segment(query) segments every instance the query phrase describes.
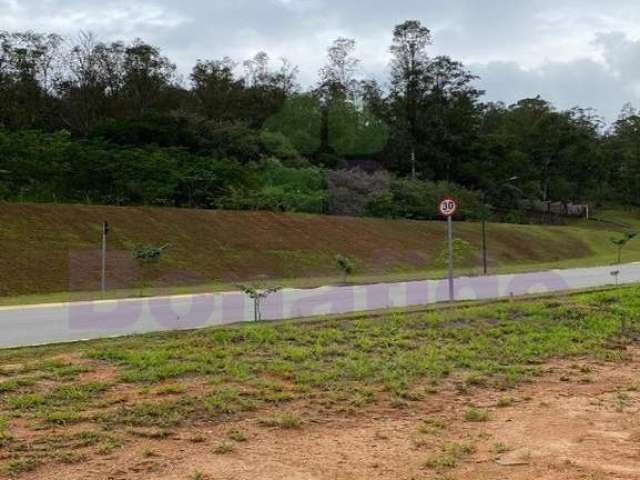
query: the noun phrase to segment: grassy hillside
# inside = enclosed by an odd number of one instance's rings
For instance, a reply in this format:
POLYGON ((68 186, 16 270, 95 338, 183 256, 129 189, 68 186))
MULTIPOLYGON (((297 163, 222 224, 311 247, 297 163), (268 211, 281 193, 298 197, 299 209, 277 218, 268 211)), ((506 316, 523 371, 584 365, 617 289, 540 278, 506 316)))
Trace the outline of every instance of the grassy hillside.
MULTIPOLYGON (((443 271, 442 255, 445 248, 445 223, 266 213, 44 204, 0 204, 0 295, 7 296, 70 291, 93 291, 99 288, 100 223, 107 219, 113 228, 109 241, 109 285, 111 289, 125 289, 137 286, 139 277, 130 252, 137 243, 172 244, 162 262, 149 276, 151 285, 158 287, 198 285, 220 286, 258 278, 277 279, 284 284, 310 285, 339 279, 334 260, 336 254, 347 255, 355 261, 357 273, 353 280, 365 281, 383 278, 407 278, 423 274, 438 275, 443 271)), ((583 224, 570 227, 549 227, 496 224, 489 226, 489 248, 492 271, 500 271, 610 263, 615 257, 609 238, 615 226, 583 224)), ((458 265, 458 271, 475 272, 480 266, 480 225, 475 223, 456 223, 456 236, 468 243, 458 265)), ((629 245, 624 260, 640 260, 640 242, 629 245)))

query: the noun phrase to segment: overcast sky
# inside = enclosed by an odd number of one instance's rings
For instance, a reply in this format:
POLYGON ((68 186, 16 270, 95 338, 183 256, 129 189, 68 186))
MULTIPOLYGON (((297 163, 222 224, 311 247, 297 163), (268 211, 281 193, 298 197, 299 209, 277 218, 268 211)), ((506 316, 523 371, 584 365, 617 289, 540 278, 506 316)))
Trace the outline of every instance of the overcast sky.
POLYGON ((446 54, 463 61, 483 79, 478 84, 487 91, 486 99, 512 102, 523 97, 540 94, 562 108, 578 105, 595 108, 609 120, 614 120, 625 102, 640 105, 640 2, 634 0, 371 0, 0 0, 0 30, 31 30, 61 33, 73 37, 81 30, 95 32, 101 40, 142 38, 161 47, 186 75, 196 59, 211 59, 226 56, 242 61, 263 49, 274 59, 284 55, 300 67, 302 84, 312 82, 324 60, 325 47, 338 36, 356 38, 363 75, 384 78, 389 59, 388 50, 394 25, 406 19, 419 19, 434 32, 433 54, 446 54))

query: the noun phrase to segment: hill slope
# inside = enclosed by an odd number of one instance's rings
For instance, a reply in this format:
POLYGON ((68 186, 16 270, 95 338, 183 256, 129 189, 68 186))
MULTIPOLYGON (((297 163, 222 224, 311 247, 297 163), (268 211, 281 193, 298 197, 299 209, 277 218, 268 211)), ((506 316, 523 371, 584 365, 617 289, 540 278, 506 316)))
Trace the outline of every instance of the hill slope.
MULTIPOLYGON (((354 260, 359 275, 398 275, 429 271, 435 274, 444 267, 440 259, 445 246, 445 223, 248 212, 69 205, 0 203, 0 296, 53 292, 98 290, 99 286, 100 223, 107 219, 113 227, 109 240, 109 288, 129 288, 135 286, 139 278, 129 252, 138 243, 171 244, 166 256, 150 277, 154 286, 169 286, 241 281, 263 276, 268 278, 337 277, 334 258, 336 254, 347 255, 354 260)), ((494 224, 489 227, 489 249, 492 267, 521 268, 525 266, 555 264, 559 266, 611 262, 615 256, 608 242, 611 233, 601 228, 549 227, 494 224)), ((479 267, 480 225, 473 223, 456 223, 456 236, 472 245, 460 266, 470 271, 479 267)), ((640 258, 640 248, 630 245, 627 260, 640 258)))

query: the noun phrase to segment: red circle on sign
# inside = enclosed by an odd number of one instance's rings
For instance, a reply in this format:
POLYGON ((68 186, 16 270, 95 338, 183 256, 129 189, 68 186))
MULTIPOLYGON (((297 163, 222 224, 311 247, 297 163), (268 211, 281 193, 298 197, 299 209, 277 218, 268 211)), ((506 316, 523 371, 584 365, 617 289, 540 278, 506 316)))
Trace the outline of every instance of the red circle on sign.
POLYGON ((442 216, 447 217, 453 216, 456 212, 458 208, 458 203, 454 198, 450 197, 444 197, 440 202, 439 207, 439 211, 442 216))

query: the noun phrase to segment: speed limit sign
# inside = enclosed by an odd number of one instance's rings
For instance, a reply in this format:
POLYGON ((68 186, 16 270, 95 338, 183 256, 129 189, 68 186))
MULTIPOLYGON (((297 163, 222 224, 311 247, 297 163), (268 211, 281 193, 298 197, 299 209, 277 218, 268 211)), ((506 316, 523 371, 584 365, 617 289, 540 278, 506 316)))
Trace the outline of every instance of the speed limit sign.
POLYGON ((445 197, 447 198, 442 199, 439 205, 439 211, 442 216, 447 217, 452 217, 456 212, 458 208, 457 202, 454 198, 450 197, 445 197))
POLYGON ((449 295, 449 299, 452 303, 455 299, 454 292, 453 261, 453 216, 456 212, 458 208, 458 203, 453 197, 444 197, 439 204, 439 211, 441 215, 447 219, 448 229, 448 273, 449 295))

